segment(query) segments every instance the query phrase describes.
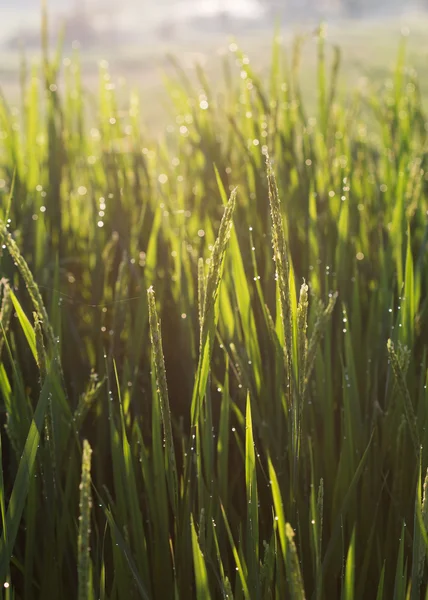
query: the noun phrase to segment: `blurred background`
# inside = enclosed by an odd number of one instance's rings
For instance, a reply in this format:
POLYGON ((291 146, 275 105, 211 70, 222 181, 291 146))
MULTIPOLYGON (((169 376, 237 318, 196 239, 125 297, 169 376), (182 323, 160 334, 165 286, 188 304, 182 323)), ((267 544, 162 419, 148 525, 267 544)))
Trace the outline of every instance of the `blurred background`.
MULTIPOLYGON (((428 9, 428 0, 333 0, 158 0, 154 2, 147 0, 49 0, 48 7, 53 20, 67 23, 67 35, 70 39, 77 37, 90 46, 107 44, 152 43, 158 40, 186 38, 195 34, 235 32, 253 27, 262 28, 270 25, 274 19, 279 17, 283 23, 292 24, 314 22, 324 19, 334 20, 348 18, 380 19, 428 9)), ((40 6, 39 0, 1 0, 1 12, 0 43, 12 48, 23 41, 27 44, 37 43, 40 6)))
MULTIPOLYGON (((363 83, 369 78, 384 77, 395 60, 400 35, 409 36, 408 49, 412 65, 421 72, 422 91, 428 78, 423 77, 428 61, 428 39, 425 34, 428 23, 428 0, 114 0, 48 0, 49 28, 52 45, 56 43, 60 32, 64 30, 64 58, 77 47, 81 54, 84 83, 90 91, 97 84, 100 59, 107 60, 113 77, 119 85, 128 85, 141 93, 145 102, 144 112, 148 125, 157 127, 166 114, 163 77, 171 68, 166 56, 173 54, 182 67, 191 73, 196 62, 202 66, 211 80, 216 82, 221 70, 220 63, 233 37, 251 59, 254 70, 262 76, 269 63, 271 45, 275 24, 279 24, 284 46, 288 46, 297 34, 309 34, 322 20, 328 24, 329 43, 340 46, 344 65, 342 85, 363 83)), ((41 4, 39 0, 0 0, 0 88, 11 102, 19 97, 19 71, 23 55, 29 63, 39 60, 40 52, 41 4)), ((302 88, 310 99, 317 52, 309 44, 305 44, 302 88)))

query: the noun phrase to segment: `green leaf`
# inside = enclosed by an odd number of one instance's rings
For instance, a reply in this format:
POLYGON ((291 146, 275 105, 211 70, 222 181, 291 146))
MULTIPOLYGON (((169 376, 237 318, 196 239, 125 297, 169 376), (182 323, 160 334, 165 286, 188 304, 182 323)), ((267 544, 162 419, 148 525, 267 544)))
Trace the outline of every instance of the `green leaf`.
POLYGON ((196 596, 197 600, 209 600, 211 597, 207 572, 204 557, 201 551, 195 529, 194 522, 192 516, 191 521, 192 547, 193 549, 193 559, 196 587, 196 596))

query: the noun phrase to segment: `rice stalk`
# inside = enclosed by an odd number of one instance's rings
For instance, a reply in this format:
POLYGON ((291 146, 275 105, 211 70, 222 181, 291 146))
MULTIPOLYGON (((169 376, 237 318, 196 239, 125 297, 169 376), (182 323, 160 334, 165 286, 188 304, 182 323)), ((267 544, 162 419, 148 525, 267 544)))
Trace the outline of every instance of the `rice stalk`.
POLYGON ((77 567, 78 583, 78 600, 88 600, 90 593, 90 570, 91 566, 90 551, 91 515, 92 504, 91 481, 91 458, 92 450, 87 440, 84 440, 83 445, 82 464, 80 490, 80 512, 79 523, 77 567))
POLYGON ((36 348, 37 356, 37 364, 39 369, 40 379, 41 385, 43 385, 45 378, 47 374, 47 360, 43 337, 42 326, 41 321, 37 313, 33 314, 35 325, 34 329, 35 331, 36 348))
POLYGON ((178 506, 178 492, 177 471, 171 419, 168 391, 160 325, 157 313, 155 293, 152 286, 147 291, 149 314, 149 320, 151 343, 153 353, 158 394, 168 459, 167 465, 169 490, 171 495, 171 500, 174 507, 178 506))
POLYGON ((73 419, 75 426, 76 431, 79 431, 87 415, 94 403, 97 398, 99 397, 101 390, 105 383, 105 379, 97 382, 95 379, 92 378, 87 390, 80 396, 79 400, 78 405, 73 416, 73 419))
POLYGON ((318 315, 309 341, 307 355, 307 363, 305 387, 305 391, 306 391, 310 376, 314 367, 318 345, 324 334, 333 312, 338 295, 337 291, 336 293, 332 294, 329 300, 327 307, 323 308, 321 302, 320 302, 318 315))
MULTIPOLYGON (((48 363, 44 344, 43 335, 40 318, 37 313, 33 314, 35 324, 34 328, 35 332, 37 359, 37 363, 39 370, 40 384, 42 388, 47 375, 47 365, 48 363)), ((45 439, 49 449, 50 462, 50 466, 52 470, 54 486, 55 486, 56 455, 53 423, 52 398, 50 397, 45 418, 45 439)))
POLYGON ((199 417, 201 404, 204 398, 209 376, 211 356, 215 338, 218 318, 218 304, 220 285, 223 273, 224 261, 233 224, 233 215, 235 210, 237 190, 234 189, 224 210, 217 237, 213 247, 210 259, 208 272, 205 282, 205 290, 203 303, 200 352, 195 382, 193 390, 191 410, 191 422, 194 427, 199 417))
POLYGON ((292 318, 290 290, 289 284, 290 270, 288 251, 286 241, 280 199, 275 176, 270 159, 266 157, 269 197, 272 225, 272 235, 273 259, 275 263, 276 273, 279 289, 281 313, 285 342, 285 357, 287 368, 287 392, 290 404, 293 396, 292 383, 292 354, 293 342, 292 333, 293 329, 292 324, 292 318))
POLYGON ((23 279, 33 304, 35 311, 39 315, 42 327, 49 342, 50 348, 63 380, 64 380, 60 356, 56 340, 41 294, 27 263, 22 256, 16 243, 3 221, 0 218, 0 245, 4 244, 8 250, 23 279))
MULTIPOLYGON (((425 539, 428 531, 428 470, 427 470, 423 486, 423 494, 421 510, 422 524, 425 529, 425 539)), ((421 583, 423 578, 425 562, 427 550, 426 541, 423 536, 420 536, 420 542, 418 562, 418 578, 421 583)))
POLYGON ((1 307, 0 312, 0 321, 1 325, 0 336, 0 359, 1 357, 2 351, 5 340, 9 327, 12 314, 13 305, 12 300, 10 294, 10 287, 8 281, 4 279, 5 280, 0 281, 0 290, 3 289, 3 294, 1 307))
POLYGON ((225 255, 233 224, 233 214, 235 209, 237 190, 232 191, 229 201, 224 210, 217 237, 211 254, 205 288, 203 308, 203 327, 204 336, 208 336, 208 329, 211 324, 209 316, 213 313, 216 300, 218 296, 225 255))
POLYGON ((416 456, 419 456, 420 450, 420 445, 419 436, 417 428, 416 418, 411 399, 405 380, 405 371, 407 360, 405 354, 401 361, 395 350, 395 347, 393 342, 390 338, 387 343, 388 356, 400 396, 402 400, 405 415, 416 456))
POLYGON ((299 301, 297 311, 298 350, 299 372, 299 391, 300 403, 304 400, 303 396, 305 389, 307 360, 308 350, 307 329, 308 325, 307 321, 308 309, 308 291, 309 289, 307 284, 303 283, 301 287, 299 301))
POLYGON ((204 261, 201 256, 198 260, 198 311, 199 317, 200 337, 200 347, 199 352, 202 353, 202 331, 204 319, 204 309, 206 288, 206 284, 204 266, 204 261))

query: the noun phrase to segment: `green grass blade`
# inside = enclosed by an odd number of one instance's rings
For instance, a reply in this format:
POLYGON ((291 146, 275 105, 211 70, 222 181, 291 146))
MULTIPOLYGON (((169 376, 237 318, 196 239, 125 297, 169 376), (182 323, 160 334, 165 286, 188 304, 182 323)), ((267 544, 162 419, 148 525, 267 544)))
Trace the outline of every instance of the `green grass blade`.
POLYGON ((192 545, 193 551, 193 561, 195 574, 196 590, 196 596, 197 600, 201 600, 210 599, 211 597, 205 560, 200 548, 197 535, 195 529, 194 523, 192 517, 191 522, 192 545))

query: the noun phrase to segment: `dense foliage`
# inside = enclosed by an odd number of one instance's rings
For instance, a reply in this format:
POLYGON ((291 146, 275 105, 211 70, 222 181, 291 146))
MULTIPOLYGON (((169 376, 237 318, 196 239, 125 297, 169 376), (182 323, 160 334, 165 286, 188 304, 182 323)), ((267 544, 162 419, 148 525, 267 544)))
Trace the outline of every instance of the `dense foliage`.
POLYGON ((0 102, 1 273, 1 361, 0 578, 6 598, 329 598, 419 598, 426 593, 426 552, 428 512, 422 489, 427 465, 427 230, 426 167, 427 128, 414 71, 405 67, 403 47, 392 79, 365 96, 336 97, 340 53, 326 61, 327 44, 321 27, 318 40, 317 117, 307 115, 299 86, 299 39, 289 59, 278 41, 274 43, 270 77, 259 81, 247 57, 232 43, 225 65, 226 94, 212 90, 201 69, 196 70, 197 84, 177 67, 176 81, 167 81, 176 116, 162 143, 151 143, 144 137, 137 96, 131 95, 128 109, 119 108, 106 63, 102 65, 97 100, 82 88, 77 54, 61 64, 60 52, 50 60, 45 46, 43 67, 22 80, 22 109, 14 110, 0 102))

